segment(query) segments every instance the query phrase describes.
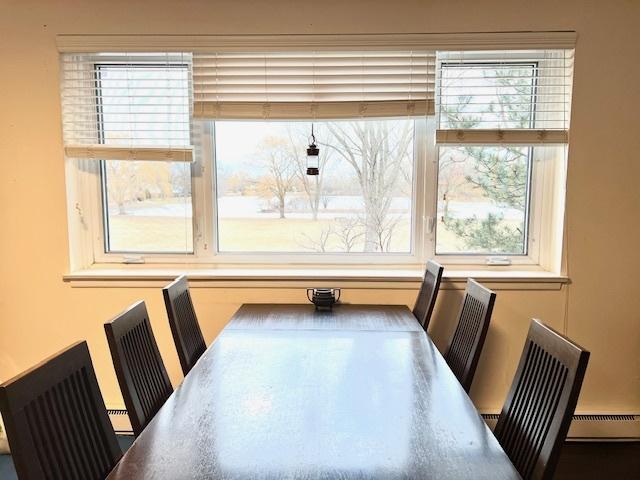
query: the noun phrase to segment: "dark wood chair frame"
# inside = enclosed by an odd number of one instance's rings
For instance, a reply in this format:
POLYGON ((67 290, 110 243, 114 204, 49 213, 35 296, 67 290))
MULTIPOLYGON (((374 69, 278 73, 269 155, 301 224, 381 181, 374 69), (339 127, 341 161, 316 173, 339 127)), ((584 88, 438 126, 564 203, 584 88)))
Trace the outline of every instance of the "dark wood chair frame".
POLYGON ((0 409, 6 428, 17 475, 21 480, 48 479, 73 479, 92 480, 105 479, 122 455, 99 388, 86 341, 80 341, 66 348, 19 375, 0 385, 0 409))
POLYGON ((426 265, 425 272, 421 286, 413 308, 413 313, 426 332, 429 325, 439 290, 444 269, 442 265, 434 261, 429 260, 426 265))
POLYGON ((163 289, 163 295, 172 334, 183 373, 186 376, 207 348, 201 331, 192 301, 186 276, 182 275, 163 289))
POLYGON ((488 330, 496 297, 495 293, 472 279, 468 279, 464 296, 458 317, 458 323, 454 332, 450 339, 444 357, 466 392, 470 390, 488 330))
POLYGON ((150 323, 145 303, 139 301, 104 325, 106 335, 109 345, 117 377, 134 433, 137 437, 141 433, 172 393, 173 389, 155 339, 150 323))
POLYGON ((494 431, 495 435, 512 462, 524 479, 551 479, 555 471, 562 446, 566 438, 575 409, 586 370, 590 353, 583 348, 538 320, 532 319, 521 358, 511 387, 494 431))

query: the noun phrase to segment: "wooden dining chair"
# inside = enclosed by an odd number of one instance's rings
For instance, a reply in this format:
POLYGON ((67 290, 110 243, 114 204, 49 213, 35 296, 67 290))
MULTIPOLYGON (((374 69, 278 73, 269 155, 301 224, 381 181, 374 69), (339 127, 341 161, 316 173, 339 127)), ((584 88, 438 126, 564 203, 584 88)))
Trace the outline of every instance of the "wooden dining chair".
POLYGON ((549 479, 553 477, 562 445, 565 440, 575 408, 585 373, 590 353, 534 318, 531 323, 521 358, 510 390, 494 431, 495 435, 516 468, 524 479, 549 479))
POLYGON ((186 276, 182 275, 162 290, 170 326, 184 376, 188 373, 205 351, 206 346, 193 305, 186 276))
POLYGON ((472 279, 468 279, 466 288, 458 319, 458 323, 454 333, 451 338, 444 357, 453 372, 467 393, 470 389, 489 326, 495 301, 496 294, 472 279))
POLYGON ((435 261, 429 260, 427 263, 422 283, 413 310, 413 314, 426 332, 428 327, 439 290, 444 267, 435 261))
POLYGON ((151 327, 145 303, 140 300, 104 326, 118 380, 135 436, 139 435, 172 393, 173 389, 169 379, 154 336, 151 327))
POLYGON ((18 478, 22 480, 59 479, 97 480, 104 479, 116 464, 122 455, 98 386, 87 343, 83 341, 72 345, 45 360, 32 368, 0 385, 0 411, 5 424, 14 464, 18 478))

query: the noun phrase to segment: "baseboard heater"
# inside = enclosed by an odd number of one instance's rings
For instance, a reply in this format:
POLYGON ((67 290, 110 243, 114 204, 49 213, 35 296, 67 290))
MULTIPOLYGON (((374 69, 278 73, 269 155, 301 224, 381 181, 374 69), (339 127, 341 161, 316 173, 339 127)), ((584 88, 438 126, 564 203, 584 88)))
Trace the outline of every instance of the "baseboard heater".
MULTIPOLYGON (((568 441, 636 441, 640 439, 640 415, 626 414, 575 414, 568 435, 568 441)), ((132 434, 132 428, 125 409, 111 409, 107 411, 117 434, 132 434)), ((493 413, 483 413, 482 417, 491 429, 495 427, 499 414, 493 413)))
POLYGON ((128 413, 126 409, 108 409, 107 411, 115 432, 116 434, 125 435, 133 435, 132 427, 130 421, 128 417, 128 413))
MULTIPOLYGON (((628 414, 577 414, 573 416, 571 425, 568 433, 567 440, 572 441, 636 441, 640 439, 640 415, 628 414)), ((500 414, 490 413, 484 413, 482 416, 489 427, 493 430, 500 414)))

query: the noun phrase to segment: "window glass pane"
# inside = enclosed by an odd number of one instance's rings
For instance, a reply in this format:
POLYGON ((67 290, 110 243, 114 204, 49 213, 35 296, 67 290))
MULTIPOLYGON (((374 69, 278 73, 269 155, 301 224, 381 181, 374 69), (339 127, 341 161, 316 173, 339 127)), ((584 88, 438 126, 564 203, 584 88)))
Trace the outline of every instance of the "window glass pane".
POLYGON ((448 65, 442 64, 439 93, 440 109, 440 128, 469 129, 532 128, 534 119, 534 105, 536 90, 535 64, 506 63, 502 64, 481 64, 448 65))
POLYGON ((439 163, 436 247, 436 254, 461 253, 488 254, 526 254, 527 238, 531 147, 477 147, 457 146, 439 148, 439 163))
POLYGON ((308 176, 306 152, 311 130, 311 122, 215 122, 218 232, 218 247, 221 252, 409 253, 411 249, 414 147, 414 121, 410 119, 323 122, 313 124, 320 152, 318 176, 308 176))
POLYGON ((106 250, 113 252, 168 252, 189 253, 193 251, 192 228, 192 208, 190 164, 179 162, 151 161, 127 161, 109 160, 103 162, 105 244, 106 250))

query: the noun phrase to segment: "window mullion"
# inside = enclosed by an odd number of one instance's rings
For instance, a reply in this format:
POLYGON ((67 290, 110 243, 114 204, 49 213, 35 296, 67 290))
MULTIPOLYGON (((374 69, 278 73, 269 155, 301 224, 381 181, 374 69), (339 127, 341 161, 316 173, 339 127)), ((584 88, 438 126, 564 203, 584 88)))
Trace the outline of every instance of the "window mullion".
POLYGON ((424 166, 424 196, 423 200, 424 208, 424 225, 423 260, 432 259, 435 255, 435 240, 437 216, 437 186, 438 168, 437 147, 435 143, 436 117, 428 117, 426 123, 425 137, 424 140, 425 150, 423 158, 424 166))
POLYGON ((194 204, 194 251, 196 259, 206 259, 215 256, 215 229, 214 170, 212 125, 208 122, 198 122, 195 129, 198 133, 196 142, 198 146, 196 150, 196 161, 193 166, 194 204))

